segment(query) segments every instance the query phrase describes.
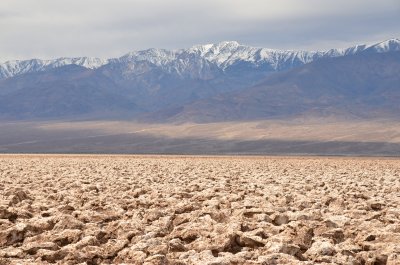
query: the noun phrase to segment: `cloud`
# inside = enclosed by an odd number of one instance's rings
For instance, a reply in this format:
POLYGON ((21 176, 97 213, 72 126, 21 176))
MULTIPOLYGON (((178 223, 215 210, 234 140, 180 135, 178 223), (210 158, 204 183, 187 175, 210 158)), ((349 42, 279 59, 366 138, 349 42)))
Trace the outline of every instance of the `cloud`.
POLYGON ((343 47, 360 42, 371 42, 400 36, 400 2, 396 0, 351 0, 212 0, 67 0, 1 0, 0 5, 0 30, 2 37, 0 44, 0 61, 38 57, 47 58, 66 56, 78 56, 117 57, 129 51, 153 47, 166 48, 176 48, 187 47, 197 44, 215 42, 226 40, 237 40, 243 44, 284 49, 326 49, 338 45, 343 47))

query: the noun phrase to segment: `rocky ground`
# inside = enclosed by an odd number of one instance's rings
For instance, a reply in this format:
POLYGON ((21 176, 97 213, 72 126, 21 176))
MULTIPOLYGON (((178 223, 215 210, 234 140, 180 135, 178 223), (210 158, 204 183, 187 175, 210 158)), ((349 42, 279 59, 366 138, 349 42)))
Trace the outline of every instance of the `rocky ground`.
POLYGON ((227 157, 109 156, 44 156, 2 155, 0 161, 0 264, 160 264, 206 264, 211 265, 242 264, 400 264, 400 160, 392 159, 227 157))

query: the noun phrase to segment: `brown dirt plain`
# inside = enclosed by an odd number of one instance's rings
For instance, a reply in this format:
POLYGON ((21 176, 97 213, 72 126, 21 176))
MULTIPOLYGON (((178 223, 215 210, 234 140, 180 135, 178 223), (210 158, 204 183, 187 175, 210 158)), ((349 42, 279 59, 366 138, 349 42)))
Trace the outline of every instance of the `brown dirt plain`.
POLYGON ((206 157, 184 156, 128 156, 30 155, 0 155, 0 264, 205 264, 212 265, 235 264, 400 264, 400 160, 372 158, 294 157, 206 157))

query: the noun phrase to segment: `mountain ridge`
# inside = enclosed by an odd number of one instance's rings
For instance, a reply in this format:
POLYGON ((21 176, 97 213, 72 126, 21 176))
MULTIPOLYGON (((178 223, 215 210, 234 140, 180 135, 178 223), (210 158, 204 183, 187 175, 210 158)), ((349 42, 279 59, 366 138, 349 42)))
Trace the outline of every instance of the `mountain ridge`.
MULTIPOLYGON (((324 52, 285 52, 262 48, 248 47, 235 42, 224 42, 171 51, 160 49, 151 49, 129 53, 119 58, 103 60, 90 58, 60 59, 60 61, 26 61, 16 68, 22 73, 6 78, 0 79, 0 119, 49 119, 66 118, 79 119, 83 118, 138 119, 155 116, 157 121, 181 120, 190 120, 200 114, 198 121, 231 120, 236 119, 240 120, 289 116, 306 112, 316 113, 335 112, 348 109, 349 116, 355 108, 339 108, 338 102, 344 97, 347 104, 362 102, 362 106, 367 112, 371 110, 364 102, 381 102, 382 113, 392 113, 397 103, 391 99, 397 99, 400 95, 396 89, 400 83, 399 57, 400 49, 400 40, 393 39, 371 45, 361 45, 341 50, 337 49, 324 52), (376 99, 366 97, 369 91, 361 89, 357 92, 354 88, 368 87, 382 93, 375 93, 376 99), (343 94, 344 90, 353 91, 351 102, 348 94, 343 94), (337 60, 346 62, 338 68, 337 60), (170 118, 179 115, 184 119, 170 118), (385 89, 391 89, 388 97, 385 89), (255 90, 255 85, 261 88, 255 90), (206 110, 196 113, 200 109, 206 110)), ((356 112, 362 114, 360 107, 356 112)))
POLYGON ((14 60, 0 63, 0 79, 8 78, 25 73, 38 72, 67 65, 78 65, 90 69, 96 69, 111 63, 122 63, 146 61, 155 65, 169 71, 186 58, 196 56, 198 60, 204 59, 214 64, 222 70, 225 71, 241 62, 247 63, 256 68, 260 67, 274 71, 279 71, 284 70, 322 58, 329 57, 336 57, 365 52, 377 52, 400 51, 400 39, 393 38, 388 40, 368 45, 366 44, 357 45, 344 49, 332 49, 325 51, 283 50, 248 46, 242 45, 235 41, 225 41, 213 44, 195 45, 187 49, 168 50, 151 48, 151 49, 130 52, 118 58, 103 59, 94 57, 80 57, 68 58, 64 57, 48 60, 35 59, 25 60, 14 60))

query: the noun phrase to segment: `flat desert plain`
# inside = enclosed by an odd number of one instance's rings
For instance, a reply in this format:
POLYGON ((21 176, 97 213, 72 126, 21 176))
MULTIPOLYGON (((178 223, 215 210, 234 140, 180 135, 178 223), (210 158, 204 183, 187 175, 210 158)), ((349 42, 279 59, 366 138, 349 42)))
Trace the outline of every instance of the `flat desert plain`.
POLYGON ((400 264, 400 160, 385 158, 281 157, 216 157, 176 156, 137 156, 31 155, 0 155, 0 264, 207 264, 211 265, 242 264, 400 264))

